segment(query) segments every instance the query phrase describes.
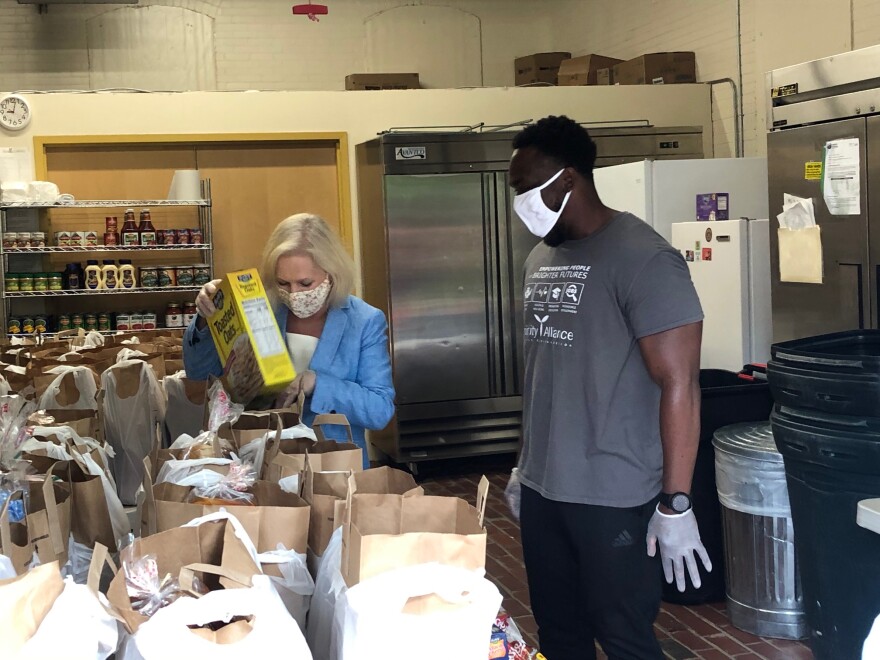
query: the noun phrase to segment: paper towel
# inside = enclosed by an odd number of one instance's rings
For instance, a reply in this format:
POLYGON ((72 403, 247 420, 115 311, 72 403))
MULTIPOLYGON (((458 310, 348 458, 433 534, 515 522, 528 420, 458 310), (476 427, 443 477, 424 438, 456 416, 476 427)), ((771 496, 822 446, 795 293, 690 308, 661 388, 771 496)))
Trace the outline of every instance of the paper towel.
POLYGON ((176 170, 174 174, 170 189, 168 195, 168 200, 197 200, 202 199, 199 170, 176 170))

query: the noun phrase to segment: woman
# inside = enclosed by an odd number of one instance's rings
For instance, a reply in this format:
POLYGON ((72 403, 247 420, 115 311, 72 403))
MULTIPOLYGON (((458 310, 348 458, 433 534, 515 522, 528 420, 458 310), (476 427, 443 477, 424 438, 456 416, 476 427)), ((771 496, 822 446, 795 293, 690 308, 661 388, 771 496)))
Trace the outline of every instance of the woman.
MULTIPOLYGON (((261 276, 276 313, 276 320, 286 340, 297 374, 296 380, 276 399, 276 407, 286 407, 293 403, 301 392, 305 395, 304 423, 311 425, 316 414, 341 413, 349 419, 355 443, 363 449, 365 468, 368 464, 364 429, 383 429, 394 413, 394 392, 387 342, 387 323, 382 312, 349 293, 354 285, 354 264, 339 240, 322 218, 309 214, 297 214, 281 222, 271 235, 263 254, 261 276)), ((205 320, 215 311, 212 299, 221 280, 215 280, 204 286, 197 297, 198 317, 187 329, 184 338, 184 363, 188 378, 202 380, 222 374, 222 366, 205 320)), ((335 440, 348 440, 344 428, 328 425, 323 429, 326 436, 335 440)))

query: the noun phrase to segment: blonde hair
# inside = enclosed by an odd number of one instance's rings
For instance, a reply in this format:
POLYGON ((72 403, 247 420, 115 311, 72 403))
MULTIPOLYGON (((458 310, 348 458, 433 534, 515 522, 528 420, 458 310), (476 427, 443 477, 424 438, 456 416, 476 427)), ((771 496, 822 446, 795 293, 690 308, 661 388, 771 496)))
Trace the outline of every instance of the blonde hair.
POLYGON ((343 305, 354 288, 355 272, 354 262, 337 236, 325 221, 317 215, 306 213, 301 213, 289 217, 279 223, 271 235, 263 252, 261 274, 267 293, 275 306, 279 303, 276 285, 276 268, 278 260, 282 257, 297 253, 309 254, 317 266, 328 273, 332 286, 329 298, 330 307, 338 307, 343 305))

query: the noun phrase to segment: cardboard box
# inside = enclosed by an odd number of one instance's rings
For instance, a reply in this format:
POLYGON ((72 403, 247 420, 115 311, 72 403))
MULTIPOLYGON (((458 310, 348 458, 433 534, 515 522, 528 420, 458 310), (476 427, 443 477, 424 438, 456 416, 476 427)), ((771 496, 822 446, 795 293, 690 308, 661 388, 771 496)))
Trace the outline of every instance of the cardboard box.
POLYGON ((696 82, 695 57, 694 52, 665 52, 647 54, 615 65, 613 73, 614 83, 624 85, 692 83, 696 82))
POLYGON ((544 53, 537 53, 515 59, 515 86, 542 83, 556 85, 558 72, 561 62, 572 57, 569 52, 548 52, 544 53))
POLYGON ((558 86, 574 86, 597 85, 597 73, 599 69, 612 67, 623 61, 619 59, 593 54, 564 60, 560 65, 558 76, 558 86))
POLYGON ((351 74, 345 77, 345 89, 362 91, 367 90, 387 90, 420 89, 419 73, 377 73, 375 74, 351 74))
POLYGON ((224 379, 231 397, 238 403, 248 403, 259 395, 276 393, 282 390, 295 379, 296 374, 284 340, 276 322, 274 313, 257 271, 252 269, 226 274, 212 300, 217 310, 207 321, 224 370, 224 379))
POLYGON ((696 195, 696 220, 729 220, 729 193, 709 193, 696 195))
POLYGON ((596 74, 597 82, 596 84, 602 86, 608 86, 614 84, 613 72, 613 67, 608 67, 606 68, 598 69, 596 74))

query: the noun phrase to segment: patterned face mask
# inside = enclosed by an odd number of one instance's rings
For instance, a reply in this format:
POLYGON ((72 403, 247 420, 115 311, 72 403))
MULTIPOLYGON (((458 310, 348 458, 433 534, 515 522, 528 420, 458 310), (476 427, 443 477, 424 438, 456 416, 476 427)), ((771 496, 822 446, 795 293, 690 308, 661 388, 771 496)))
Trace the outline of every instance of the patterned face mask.
POLYGON ((328 276, 319 286, 311 290, 295 292, 291 293, 284 290, 279 287, 278 292, 280 298, 293 314, 299 318, 308 318, 314 315, 322 308, 326 301, 331 290, 331 284, 328 276))

